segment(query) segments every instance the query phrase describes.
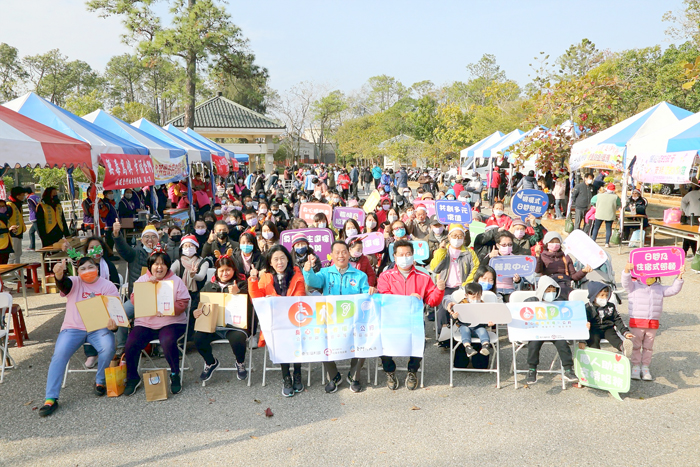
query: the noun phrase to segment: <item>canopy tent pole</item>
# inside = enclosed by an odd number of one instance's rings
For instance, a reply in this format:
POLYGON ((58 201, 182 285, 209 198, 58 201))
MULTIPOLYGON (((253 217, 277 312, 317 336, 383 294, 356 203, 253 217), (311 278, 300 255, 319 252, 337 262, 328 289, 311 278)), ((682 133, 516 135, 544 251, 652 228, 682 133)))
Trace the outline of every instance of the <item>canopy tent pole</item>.
MULTIPOLYGON (((568 200, 567 211, 567 218, 571 218, 572 200, 574 188, 574 171, 570 171, 570 182, 569 180, 570 187, 568 200)), ((579 226, 575 226, 576 229, 579 226)))
POLYGON ((622 183, 621 204, 619 221, 620 235, 620 242, 618 246, 618 254, 621 254, 622 242, 622 234, 624 218, 624 213, 627 201, 626 195, 628 174, 628 168, 626 162, 626 148, 623 157, 623 178, 622 183))
POLYGON ((71 226, 74 232, 77 228, 77 218, 75 210, 75 187, 73 177, 73 173, 74 167, 68 167, 67 170, 67 180, 68 188, 70 196, 71 216, 72 217, 71 226))

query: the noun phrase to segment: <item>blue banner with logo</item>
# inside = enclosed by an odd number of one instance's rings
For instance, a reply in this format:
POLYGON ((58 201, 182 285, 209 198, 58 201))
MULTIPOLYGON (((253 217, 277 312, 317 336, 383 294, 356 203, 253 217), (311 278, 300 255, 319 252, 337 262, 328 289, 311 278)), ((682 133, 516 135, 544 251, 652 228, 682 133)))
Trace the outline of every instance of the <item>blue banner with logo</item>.
POLYGON ((522 189, 515 194, 512 199, 512 206, 511 206, 513 213, 521 217, 523 220, 531 214, 538 219, 546 213, 549 203, 549 198, 547 194, 540 190, 522 189))

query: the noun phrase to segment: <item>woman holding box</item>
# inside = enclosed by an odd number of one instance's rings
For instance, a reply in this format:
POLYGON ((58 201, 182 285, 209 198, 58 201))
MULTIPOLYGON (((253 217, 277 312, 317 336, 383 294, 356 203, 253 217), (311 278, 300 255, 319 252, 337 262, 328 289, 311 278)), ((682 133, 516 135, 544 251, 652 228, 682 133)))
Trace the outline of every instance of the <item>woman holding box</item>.
MULTIPOLYGON (((248 281, 249 292, 251 299, 274 296, 305 296, 305 283, 301 270, 294 265, 290 254, 284 246, 276 245, 271 248, 265 258, 267 272, 261 273, 254 269, 250 271, 250 277, 248 281)), ((290 374, 290 364, 281 364, 284 385, 282 394, 286 397, 291 397, 305 389, 301 379, 301 363, 294 363, 293 380, 290 374)))
MULTIPOLYGON (((171 260, 162 246, 157 244, 150 255, 147 264, 148 271, 137 279, 136 283, 146 282, 157 283, 161 281, 173 281, 174 315, 164 315, 158 312, 153 316, 135 318, 134 326, 128 337, 125 347, 127 370, 127 379, 124 393, 127 397, 133 395, 141 384, 141 379, 138 373, 138 364, 140 353, 148 344, 151 340, 159 339, 166 359, 171 369, 171 394, 178 394, 182 388, 177 341, 185 333, 187 318, 185 312, 188 306, 190 297, 187 287, 183 281, 171 271, 171 260)), ((132 293, 131 300, 135 308, 141 305, 134 301, 136 294, 132 293)))
POLYGON ((57 339, 53 356, 49 368, 46 387, 46 395, 45 404, 39 409, 39 415, 45 417, 52 414, 58 407, 58 400, 63 376, 70 357, 86 342, 90 343, 98 352, 98 368, 94 390, 97 396, 102 396, 106 394, 105 379, 105 369, 113 358, 115 351, 115 343, 114 336, 110 330, 115 331, 117 327, 113 320, 109 319, 106 328, 96 330, 88 333, 78 310, 76 303, 84 299, 100 295, 119 296, 118 291, 114 284, 107 279, 101 278, 98 266, 91 257, 83 257, 78 260, 77 267, 78 277, 67 277, 66 272, 66 260, 56 264, 53 269, 57 286, 62 295, 67 298, 66 311, 61 329, 57 339))
MULTIPOLYGON (((207 381, 212 377, 213 373, 219 365, 219 361, 213 355, 211 343, 215 340, 222 339, 228 339, 236 359, 237 376, 238 380, 244 380, 248 377, 245 364, 247 338, 254 333, 254 314, 252 306, 248 306, 247 321, 247 327, 242 329, 227 325, 225 330, 218 329, 213 333, 195 331, 193 338, 196 348, 205 361, 205 366, 199 378, 203 381, 207 381)), ((234 294, 247 294, 248 286, 245 275, 237 271, 235 263, 231 256, 232 253, 230 249, 225 255, 219 255, 215 264, 216 271, 211 281, 204 286, 201 292, 210 292, 234 294)), ((193 313, 195 318, 199 318, 203 311, 203 305, 200 301, 200 306, 193 313)), ((220 308, 219 313, 225 313, 220 308)))

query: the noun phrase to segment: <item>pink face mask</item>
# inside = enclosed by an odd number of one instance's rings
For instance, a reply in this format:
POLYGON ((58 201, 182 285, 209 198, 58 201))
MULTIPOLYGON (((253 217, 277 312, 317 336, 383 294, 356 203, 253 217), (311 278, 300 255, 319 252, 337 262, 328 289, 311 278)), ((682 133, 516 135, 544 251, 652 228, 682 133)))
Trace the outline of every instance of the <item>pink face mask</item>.
POLYGON ((561 247, 561 244, 557 243, 548 243, 547 246, 548 251, 553 252, 559 251, 561 247))
POLYGON ((523 238, 525 234, 525 230, 524 230, 519 229, 514 231, 514 235, 517 239, 521 239, 523 238))

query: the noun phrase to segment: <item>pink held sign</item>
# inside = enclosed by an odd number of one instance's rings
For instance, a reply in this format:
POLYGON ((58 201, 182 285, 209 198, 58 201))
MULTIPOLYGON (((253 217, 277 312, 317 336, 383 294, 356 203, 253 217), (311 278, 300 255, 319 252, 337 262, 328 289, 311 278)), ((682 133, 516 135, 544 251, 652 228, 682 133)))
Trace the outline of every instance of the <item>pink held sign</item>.
POLYGON ((630 253, 630 262, 633 266, 632 273, 633 277, 650 277, 671 276, 680 274, 683 269, 685 261, 685 253, 682 248, 674 247, 649 247, 633 249, 630 253))

